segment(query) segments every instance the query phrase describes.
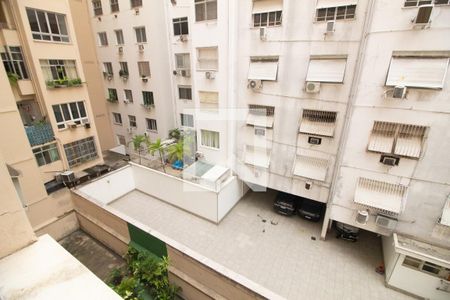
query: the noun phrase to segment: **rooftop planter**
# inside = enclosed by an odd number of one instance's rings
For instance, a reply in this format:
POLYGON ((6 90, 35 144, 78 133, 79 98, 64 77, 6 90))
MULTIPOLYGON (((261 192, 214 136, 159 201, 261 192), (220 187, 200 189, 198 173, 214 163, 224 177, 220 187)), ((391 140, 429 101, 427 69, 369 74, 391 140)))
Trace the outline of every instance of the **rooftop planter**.
POLYGON ((51 89, 58 88, 74 87, 78 87, 82 85, 82 82, 80 78, 71 79, 65 78, 63 79, 52 80, 46 81, 46 83, 47 87, 51 89))
POLYGON ((40 122, 30 126, 26 126, 25 129, 27 136, 31 146, 41 145, 50 142, 54 140, 54 134, 51 125, 48 123, 40 122))

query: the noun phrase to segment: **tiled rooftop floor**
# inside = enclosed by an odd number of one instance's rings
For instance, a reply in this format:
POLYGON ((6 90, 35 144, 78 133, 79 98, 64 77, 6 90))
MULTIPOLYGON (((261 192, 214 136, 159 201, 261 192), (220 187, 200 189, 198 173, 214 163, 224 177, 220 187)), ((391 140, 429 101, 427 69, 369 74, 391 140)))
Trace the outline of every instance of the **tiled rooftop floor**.
POLYGON ((384 286, 384 277, 374 272, 375 268, 382 261, 381 240, 369 232, 362 233, 359 242, 353 243, 335 239, 331 231, 326 241, 319 240, 321 223, 312 223, 294 216, 289 218, 278 215, 272 209, 272 203, 276 192, 258 193, 249 192, 218 225, 209 222, 165 203, 139 191, 134 191, 110 204, 111 207, 131 217, 157 231, 181 243, 203 255, 288 299, 412 299, 384 286), (311 240, 312 235, 317 240, 311 240))

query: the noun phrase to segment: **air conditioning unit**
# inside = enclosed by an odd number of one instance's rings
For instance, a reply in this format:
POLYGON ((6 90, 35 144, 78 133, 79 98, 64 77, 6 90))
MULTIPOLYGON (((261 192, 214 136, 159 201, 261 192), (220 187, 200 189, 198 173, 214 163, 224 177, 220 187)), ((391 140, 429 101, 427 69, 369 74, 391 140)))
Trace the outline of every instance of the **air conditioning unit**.
POLYGON ((260 40, 264 40, 263 41, 267 40, 267 28, 265 27, 260 27, 260 33, 259 31, 260 40))
POLYGON ((377 215, 375 222, 377 226, 379 226, 389 230, 394 230, 398 221, 389 217, 382 215, 377 215))
POLYGON ((414 26, 417 27, 423 28, 428 24, 430 23, 431 19, 431 14, 433 9, 433 5, 422 5, 418 7, 417 14, 414 20, 413 21, 414 26))
POLYGON ((262 87, 263 85, 261 80, 249 80, 248 83, 248 88, 250 88, 254 90, 258 90, 262 89, 262 87))
POLYGON ((179 40, 179 41, 183 42, 187 42, 188 40, 187 36, 183 35, 180 35, 179 40))
POLYGON ((70 129, 74 129, 77 128, 77 124, 73 122, 69 123, 68 125, 70 129))
POLYGON ((125 103, 123 104, 129 104, 130 102, 130 101, 126 99, 122 101, 125 103))
POLYGON ((121 46, 119 47, 118 48, 118 52, 119 54, 123 54, 123 47, 121 46))
POLYGON ((398 157, 387 155, 381 155, 380 162, 384 164, 384 165, 393 166, 397 166, 399 163, 400 158, 398 157))
POLYGON ((320 90, 320 82, 306 82, 305 88, 305 92, 310 93, 318 93, 320 90))
POLYGON ((312 186, 313 183, 310 181, 306 181, 305 184, 305 188, 306 190, 310 190, 312 186))
POLYGON ((405 86, 395 86, 393 90, 393 92, 392 97, 395 98, 400 99, 404 99, 406 97, 406 93, 407 89, 405 86))
POLYGON ((266 133, 266 129, 262 127, 255 127, 254 130, 254 134, 258 136, 265 136, 266 133))
POLYGON ((74 182, 76 178, 75 177, 75 173, 72 171, 66 171, 60 174, 63 183, 70 183, 74 182))
POLYGON ((316 137, 308 137, 308 143, 314 145, 319 145, 321 144, 321 140, 323 139, 316 137))
POLYGON ((215 77, 215 73, 211 71, 207 71, 206 73, 205 71, 205 78, 208 79, 214 79, 215 77))
POLYGON ((367 210, 359 210, 357 213, 355 221, 359 224, 363 225, 367 224, 369 218, 369 214, 367 210))
POLYGON ((135 15, 139 15, 140 12, 139 9, 135 9, 135 15))
POLYGON ((144 45, 143 44, 139 44, 138 49, 139 47, 139 52, 143 52, 144 50, 144 45))
POLYGON ((333 33, 335 30, 335 21, 328 21, 326 25, 326 33, 329 34, 333 33))
POLYGON ((87 119, 82 119, 81 122, 81 124, 89 124, 90 123, 89 119, 85 118, 87 119))
POLYGON ((191 76, 190 71, 191 70, 181 70, 181 76, 184 77, 189 77, 191 76))

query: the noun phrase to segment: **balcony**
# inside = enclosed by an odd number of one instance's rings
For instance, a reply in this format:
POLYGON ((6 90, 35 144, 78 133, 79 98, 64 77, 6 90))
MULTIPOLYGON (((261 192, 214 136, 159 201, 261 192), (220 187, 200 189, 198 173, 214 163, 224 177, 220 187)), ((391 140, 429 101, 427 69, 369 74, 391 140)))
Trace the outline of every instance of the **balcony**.
POLYGON ((25 130, 29 141, 31 146, 41 145, 50 142, 54 140, 54 134, 51 125, 47 123, 41 123, 43 124, 38 124, 30 126, 25 126, 25 130))

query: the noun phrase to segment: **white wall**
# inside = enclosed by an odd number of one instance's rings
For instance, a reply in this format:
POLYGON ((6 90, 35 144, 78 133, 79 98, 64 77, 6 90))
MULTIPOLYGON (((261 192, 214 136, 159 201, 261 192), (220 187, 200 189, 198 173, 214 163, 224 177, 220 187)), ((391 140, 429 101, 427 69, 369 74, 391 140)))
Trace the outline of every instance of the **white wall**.
POLYGON ((218 195, 218 221, 220 222, 226 215, 237 203, 244 194, 244 189, 242 180, 237 179, 237 177, 233 176, 228 179, 225 184, 221 185, 221 189, 218 195))

